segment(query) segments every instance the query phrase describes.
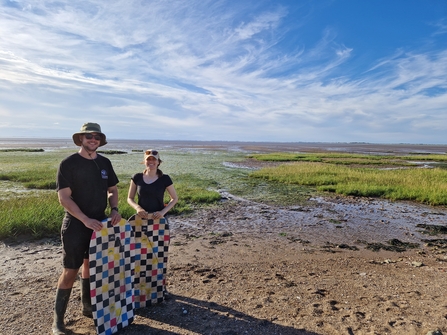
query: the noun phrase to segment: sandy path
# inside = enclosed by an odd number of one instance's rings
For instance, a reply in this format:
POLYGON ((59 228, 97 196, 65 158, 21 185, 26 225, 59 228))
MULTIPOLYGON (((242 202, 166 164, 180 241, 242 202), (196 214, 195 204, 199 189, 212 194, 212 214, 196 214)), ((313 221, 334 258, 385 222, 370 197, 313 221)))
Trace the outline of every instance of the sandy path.
MULTIPOLYGON (((160 305, 140 310, 133 324, 124 330, 120 334, 399 334, 425 334, 438 329, 447 335, 447 300, 446 283, 447 259, 443 248, 425 247, 424 239, 443 239, 445 235, 429 236, 422 234, 418 224, 446 226, 447 212, 444 208, 436 208, 404 203, 392 203, 376 200, 335 198, 317 199, 312 206, 289 208, 277 208, 229 197, 221 206, 187 216, 171 217, 172 238, 168 274, 170 299, 160 305), (376 252, 366 249, 367 243, 379 243, 388 247, 391 239, 418 244, 418 248, 401 252, 383 251, 376 252)), ((30 243, 2 244, 0 248, 0 334, 49 334, 56 281, 61 269, 60 260, 61 252, 58 237, 30 243)), ((76 283, 66 316, 68 327, 74 334, 95 334, 92 320, 82 317, 80 310, 79 287, 76 283)))

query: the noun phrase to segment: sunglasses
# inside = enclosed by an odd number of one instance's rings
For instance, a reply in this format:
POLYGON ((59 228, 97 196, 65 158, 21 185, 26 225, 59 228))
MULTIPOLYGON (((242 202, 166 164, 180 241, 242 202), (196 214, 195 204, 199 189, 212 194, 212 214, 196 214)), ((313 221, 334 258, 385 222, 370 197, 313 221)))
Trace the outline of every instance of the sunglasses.
POLYGON ((158 155, 158 151, 156 150, 146 150, 145 153, 147 155, 152 155, 156 156, 158 155))
POLYGON ((86 133, 85 135, 84 133, 85 138, 89 140, 91 140, 93 138, 98 141, 102 140, 101 139, 101 136, 99 135, 94 135, 90 133, 86 133))

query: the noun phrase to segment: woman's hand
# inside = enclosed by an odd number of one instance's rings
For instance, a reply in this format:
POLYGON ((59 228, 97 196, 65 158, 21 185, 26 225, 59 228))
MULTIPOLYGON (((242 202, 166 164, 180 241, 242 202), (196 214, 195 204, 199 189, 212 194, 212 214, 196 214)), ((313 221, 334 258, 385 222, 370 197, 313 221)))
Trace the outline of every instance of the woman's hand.
POLYGON ((164 215, 162 212, 162 211, 158 212, 154 212, 152 215, 152 217, 154 220, 162 218, 164 215))
POLYGON ((149 219, 149 213, 145 211, 142 207, 138 207, 137 210, 137 215, 143 219, 149 219))
POLYGON ((164 215, 163 211, 158 211, 150 214, 141 207, 138 207, 137 210, 137 215, 143 219, 152 219, 154 220, 159 219, 164 217, 164 215))

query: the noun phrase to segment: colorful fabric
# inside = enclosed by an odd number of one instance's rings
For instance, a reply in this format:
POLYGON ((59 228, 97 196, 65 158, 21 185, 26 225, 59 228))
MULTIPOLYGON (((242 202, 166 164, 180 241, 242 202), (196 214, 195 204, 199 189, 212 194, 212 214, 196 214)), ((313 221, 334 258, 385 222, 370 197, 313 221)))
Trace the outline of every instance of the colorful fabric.
POLYGON ((170 239, 169 225, 166 219, 162 218, 157 220, 143 220, 137 215, 135 215, 128 220, 133 230, 135 241, 135 271, 134 282, 135 308, 139 308, 163 302, 166 289, 166 277, 169 245, 170 239))
POLYGON ((94 322, 98 335, 106 335, 113 334, 132 323, 134 318, 134 292, 133 287, 135 259, 135 247, 132 235, 132 229, 130 225, 126 220, 122 219, 119 224, 112 226, 109 219, 103 221, 104 227, 101 231, 93 232, 90 244, 89 256, 90 274, 90 289, 94 322))

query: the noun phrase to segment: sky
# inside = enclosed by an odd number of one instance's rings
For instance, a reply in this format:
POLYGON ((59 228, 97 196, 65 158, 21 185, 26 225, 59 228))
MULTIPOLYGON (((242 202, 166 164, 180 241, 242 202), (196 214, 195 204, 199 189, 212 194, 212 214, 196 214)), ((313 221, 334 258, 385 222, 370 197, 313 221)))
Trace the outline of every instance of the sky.
POLYGON ((0 137, 69 138, 86 122, 98 122, 108 139, 286 142, 348 142, 447 144, 447 1, 443 0, 160 0, 56 0, 0 0, 0 137))

